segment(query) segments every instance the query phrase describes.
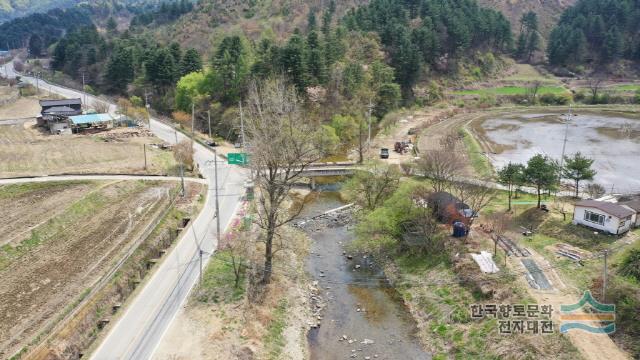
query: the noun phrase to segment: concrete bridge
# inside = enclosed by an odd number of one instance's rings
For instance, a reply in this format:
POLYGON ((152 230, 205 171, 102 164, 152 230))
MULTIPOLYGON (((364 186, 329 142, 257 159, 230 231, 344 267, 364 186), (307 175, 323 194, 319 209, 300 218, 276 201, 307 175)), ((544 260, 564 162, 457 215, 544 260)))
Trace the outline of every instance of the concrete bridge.
POLYGON ((315 190, 315 177, 343 176, 352 175, 358 168, 357 164, 352 162, 335 162, 333 163, 316 163, 309 165, 306 169, 301 172, 301 176, 311 178, 311 188, 315 190))

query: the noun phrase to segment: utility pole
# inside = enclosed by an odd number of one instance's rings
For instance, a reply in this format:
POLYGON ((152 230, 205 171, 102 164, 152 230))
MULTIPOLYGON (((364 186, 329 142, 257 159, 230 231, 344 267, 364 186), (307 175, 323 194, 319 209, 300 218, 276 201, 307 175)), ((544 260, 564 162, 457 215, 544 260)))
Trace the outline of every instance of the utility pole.
POLYGON ((570 104, 569 111, 569 112, 565 121, 566 125, 565 126, 565 130, 563 144, 561 157, 560 162, 560 167, 562 170, 562 168, 564 164, 564 160, 566 148, 566 146, 568 138, 568 133, 569 123, 572 111, 571 105, 570 104))
POLYGON ((244 125, 243 118, 242 103, 243 102, 239 101, 239 107, 241 124, 241 128, 242 146, 243 150, 247 150, 245 148, 245 140, 244 125))
POLYGON ((85 83, 85 73, 86 72, 82 71, 82 88, 83 100, 85 107, 86 110, 87 108, 86 100, 85 83))
POLYGON ((371 117, 372 107, 372 103, 371 99, 369 99, 368 112, 368 150, 370 150, 371 144, 371 117))
POLYGON ((146 144, 143 144, 144 160, 144 170, 147 170, 147 161, 146 148, 146 144))
POLYGON ((607 276, 607 260, 608 250, 604 249, 604 260, 603 275, 603 279, 602 298, 602 303, 606 303, 606 296, 607 276))
MULTIPOLYGON (((181 184, 181 197, 184 197, 185 193, 184 180, 184 175, 183 162, 181 161, 179 161, 180 168, 181 184)), ((178 140, 177 131, 174 123, 175 146, 179 145, 178 144, 178 140)))
POLYGON ((216 224, 216 228, 217 240, 220 241, 220 225, 219 202, 219 195, 218 182, 217 159, 217 152, 216 148, 213 149, 214 155, 214 176, 215 182, 214 180, 215 192, 215 204, 216 224))
POLYGON ((200 268, 199 275, 199 284, 201 287, 203 278, 203 273, 202 260, 204 251, 201 249, 199 249, 199 270, 200 268))
POLYGON ((151 130, 151 121, 150 108, 149 99, 148 101, 149 94, 145 88, 144 96, 145 104, 145 108, 147 112, 149 130, 151 130))
POLYGON ((39 80, 38 73, 35 73, 36 80, 36 84, 37 94, 39 94, 39 80))
POLYGON ((193 148, 195 135, 194 131, 195 113, 195 104, 196 103, 192 102, 192 115, 191 134, 191 145, 193 148))
POLYGON ((209 136, 211 140, 213 139, 212 136, 211 123, 210 110, 207 110, 208 120, 208 124, 209 136))

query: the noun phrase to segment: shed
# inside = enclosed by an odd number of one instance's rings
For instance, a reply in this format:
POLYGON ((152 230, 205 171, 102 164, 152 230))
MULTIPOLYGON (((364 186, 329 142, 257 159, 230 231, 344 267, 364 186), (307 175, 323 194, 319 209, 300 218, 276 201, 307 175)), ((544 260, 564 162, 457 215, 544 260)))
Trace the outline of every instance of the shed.
POLYGON ((455 196, 447 192, 442 191, 430 194, 427 199, 428 204, 433 210, 439 222, 450 223, 459 219, 460 216, 465 217, 470 217, 471 215, 470 207, 455 196))
POLYGON ((108 114, 88 114, 84 115, 70 116, 69 118, 69 122, 72 128, 77 129, 81 128, 98 127, 106 127, 112 124, 113 118, 108 114))
POLYGON ((625 233, 636 223, 637 213, 634 209, 626 205, 594 200, 583 200, 575 204, 573 223, 582 225, 611 234, 618 235, 625 233))
POLYGON ((78 99, 65 99, 57 100, 51 99, 41 100, 40 105, 42 109, 41 112, 44 116, 47 112, 51 112, 51 108, 57 108, 53 111, 60 111, 75 112, 71 115, 78 115, 82 113, 82 104, 81 99, 77 98, 78 99))

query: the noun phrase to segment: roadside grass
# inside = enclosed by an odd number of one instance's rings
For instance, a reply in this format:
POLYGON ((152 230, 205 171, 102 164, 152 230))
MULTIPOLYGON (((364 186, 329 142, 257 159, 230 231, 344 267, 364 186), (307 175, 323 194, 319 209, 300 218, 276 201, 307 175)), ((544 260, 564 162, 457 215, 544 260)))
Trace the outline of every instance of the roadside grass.
POLYGON ((484 178, 492 176, 494 172, 491 164, 486 156, 484 156, 482 150, 480 146, 473 136, 471 135, 467 129, 460 129, 460 133, 463 137, 463 141, 472 166, 478 175, 484 178))
MULTIPOLYGON (((528 91, 527 87, 521 86, 502 86, 504 87, 488 88, 480 89, 458 90, 451 93, 454 95, 495 95, 499 96, 520 95, 526 95, 527 91, 528 91)), ((556 86, 541 86, 538 91, 538 95, 547 94, 554 94, 554 95, 566 93, 568 91, 564 87, 556 86)))
POLYGON ((204 272, 202 282, 197 291, 196 299, 200 302, 207 303, 233 303, 243 298, 245 290, 244 282, 245 278, 243 273, 240 279, 238 287, 235 287, 235 276, 233 266, 231 260, 231 254, 229 250, 222 250, 216 252, 211 259, 204 272))
POLYGON ((264 336, 263 341, 269 359, 279 359, 285 344, 284 331, 287 325, 286 319, 287 315, 288 301, 285 299, 281 299, 272 314, 272 318, 267 328, 267 332, 264 336))

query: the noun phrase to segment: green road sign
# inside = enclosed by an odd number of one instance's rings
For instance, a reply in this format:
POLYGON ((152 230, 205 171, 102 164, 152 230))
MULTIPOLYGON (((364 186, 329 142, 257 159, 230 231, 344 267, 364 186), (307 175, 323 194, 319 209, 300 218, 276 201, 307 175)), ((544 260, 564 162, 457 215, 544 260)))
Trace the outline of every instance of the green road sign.
POLYGON ((244 165, 248 164, 248 158, 246 153, 229 153, 227 154, 228 164, 235 165, 244 165))

